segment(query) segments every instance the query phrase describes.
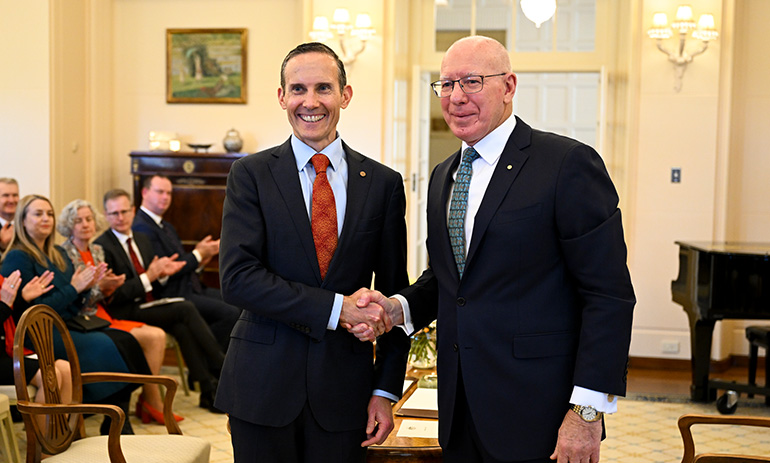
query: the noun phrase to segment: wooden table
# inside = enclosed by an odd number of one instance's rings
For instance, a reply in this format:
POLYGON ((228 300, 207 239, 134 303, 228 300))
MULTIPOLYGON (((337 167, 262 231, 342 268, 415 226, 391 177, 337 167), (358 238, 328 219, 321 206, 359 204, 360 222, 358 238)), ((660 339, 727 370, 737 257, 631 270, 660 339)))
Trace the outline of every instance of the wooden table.
MULTIPOLYGON (((438 463, 442 462, 442 452, 437 439, 429 438, 420 438, 398 437, 397 435, 403 420, 435 421, 435 420, 394 415, 394 429, 383 444, 369 447, 367 455, 367 463, 438 463)), ((401 400, 393 406, 394 413, 399 410, 405 401, 413 394, 417 387, 416 380, 404 394, 401 400)), ((435 373, 435 370, 420 370, 412 369, 407 372, 407 378, 413 378, 418 379, 424 375, 435 373)))

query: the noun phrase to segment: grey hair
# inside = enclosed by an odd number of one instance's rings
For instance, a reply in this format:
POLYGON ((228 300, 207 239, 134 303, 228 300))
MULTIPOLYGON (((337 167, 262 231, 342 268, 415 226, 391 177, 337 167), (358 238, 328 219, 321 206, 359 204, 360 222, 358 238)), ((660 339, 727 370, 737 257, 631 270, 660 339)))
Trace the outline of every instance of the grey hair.
POLYGON ((68 239, 72 237, 75 222, 79 209, 86 207, 90 209, 95 219, 95 231, 98 232, 104 229, 105 223, 103 216, 98 212, 95 209, 90 202, 80 199, 76 199, 67 204, 62 210, 56 227, 58 232, 63 236, 68 239))

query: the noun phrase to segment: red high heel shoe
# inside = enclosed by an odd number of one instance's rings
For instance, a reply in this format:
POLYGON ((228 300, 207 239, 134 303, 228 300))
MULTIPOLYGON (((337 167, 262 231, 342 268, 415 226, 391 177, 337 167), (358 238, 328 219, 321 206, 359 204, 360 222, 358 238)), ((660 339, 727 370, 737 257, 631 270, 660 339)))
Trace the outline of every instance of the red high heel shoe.
MULTIPOLYGON (((164 420, 163 413, 159 411, 150 405, 144 400, 143 395, 140 395, 137 401, 136 408, 136 414, 141 420, 143 424, 148 424, 153 420, 159 424, 165 424, 164 420)), ((183 420, 185 418, 174 413, 172 415, 177 423, 183 420)))

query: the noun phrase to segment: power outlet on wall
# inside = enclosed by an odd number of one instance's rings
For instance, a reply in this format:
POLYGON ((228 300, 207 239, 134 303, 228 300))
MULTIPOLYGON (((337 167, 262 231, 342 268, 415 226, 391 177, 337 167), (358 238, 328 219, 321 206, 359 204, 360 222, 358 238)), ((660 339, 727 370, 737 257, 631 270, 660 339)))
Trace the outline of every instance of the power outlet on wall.
POLYGON ((680 342, 676 340, 662 340, 661 343, 661 352, 669 354, 675 354, 679 353, 680 349, 680 342))

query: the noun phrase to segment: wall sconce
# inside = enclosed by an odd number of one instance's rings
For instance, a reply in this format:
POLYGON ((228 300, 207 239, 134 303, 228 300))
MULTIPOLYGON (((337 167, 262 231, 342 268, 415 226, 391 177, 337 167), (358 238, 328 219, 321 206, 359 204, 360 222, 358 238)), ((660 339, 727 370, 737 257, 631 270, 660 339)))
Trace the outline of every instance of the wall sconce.
POLYGON ((554 16, 556 9, 556 0, 521 0, 520 3, 521 8, 525 16, 530 20, 535 23, 536 27, 540 28, 541 24, 549 20, 554 16))
POLYGON ((348 10, 344 8, 337 8, 334 12, 331 24, 325 16, 318 16, 314 18, 313 29, 309 34, 310 38, 315 41, 324 42, 332 38, 335 34, 330 31, 334 31, 338 39, 341 52, 340 58, 345 64, 349 64, 355 61, 358 56, 364 51, 367 40, 374 36, 375 31, 371 26, 371 19, 369 14, 363 13, 356 16, 355 24, 351 26, 350 19, 350 14, 348 10), (359 40, 360 46, 355 50, 350 49, 350 41, 355 39, 359 40))
POLYGON ((649 37, 656 40, 658 49, 668 56, 668 60, 674 64, 676 73, 675 91, 680 92, 682 85, 682 78, 688 64, 693 61, 694 57, 704 53, 708 47, 709 41, 719 38, 715 26, 713 14, 705 14, 701 15, 697 24, 693 20, 692 7, 684 5, 678 7, 675 20, 669 28, 666 13, 656 12, 653 17, 653 26, 647 31, 649 37), (678 50, 674 53, 663 46, 662 41, 673 36, 672 28, 678 32, 679 38, 678 50), (699 48, 690 52, 685 51, 687 35, 692 30, 692 37, 703 42, 699 48))

